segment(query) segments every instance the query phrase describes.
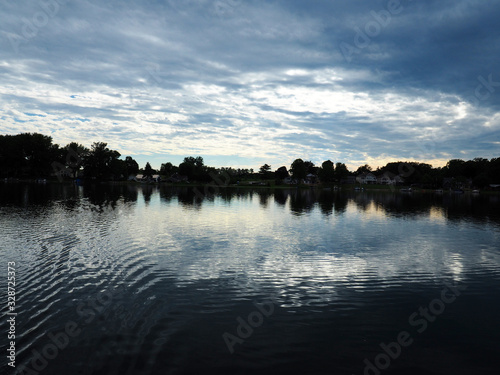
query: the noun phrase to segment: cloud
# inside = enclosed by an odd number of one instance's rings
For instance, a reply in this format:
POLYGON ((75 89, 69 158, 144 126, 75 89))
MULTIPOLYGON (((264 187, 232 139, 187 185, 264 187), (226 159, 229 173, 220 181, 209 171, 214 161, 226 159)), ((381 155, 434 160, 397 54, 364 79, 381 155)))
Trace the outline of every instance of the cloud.
POLYGON ((69 1, 44 0, 30 3, 7 2, 0 18, 0 133, 35 131, 51 135, 56 143, 104 141, 124 155, 139 155, 141 164, 150 159, 178 162, 179 155, 199 154, 221 165, 256 167, 260 164, 288 165, 298 156, 320 163, 327 159, 344 162, 353 167, 368 162, 376 167, 387 161, 415 159, 439 164, 453 157, 465 158, 498 156, 500 92, 499 48, 497 26, 500 4, 480 1, 399 1, 355 1, 351 2, 255 1, 223 0, 213 1, 111 1, 105 3, 87 0, 69 1), (354 48, 346 60, 345 45, 354 48))

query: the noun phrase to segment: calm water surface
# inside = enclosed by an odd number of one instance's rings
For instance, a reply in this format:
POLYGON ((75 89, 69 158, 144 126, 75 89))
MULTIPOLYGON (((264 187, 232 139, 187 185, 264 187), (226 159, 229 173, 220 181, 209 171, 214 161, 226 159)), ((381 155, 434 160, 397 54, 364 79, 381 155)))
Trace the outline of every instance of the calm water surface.
MULTIPOLYGON (((223 190, 212 196, 200 197, 188 189, 124 186, 88 186, 0 184, 0 251, 5 276, 8 261, 15 261, 17 282, 16 363, 18 373, 61 374, 413 374, 497 374, 500 363, 500 198, 494 195, 416 194, 281 190, 277 191, 223 190)), ((2 301, 1 352, 6 353, 7 305, 2 301)), ((1 371, 15 375, 2 354, 1 371)), ((6 301, 6 279, 3 275, 2 300, 6 301)))

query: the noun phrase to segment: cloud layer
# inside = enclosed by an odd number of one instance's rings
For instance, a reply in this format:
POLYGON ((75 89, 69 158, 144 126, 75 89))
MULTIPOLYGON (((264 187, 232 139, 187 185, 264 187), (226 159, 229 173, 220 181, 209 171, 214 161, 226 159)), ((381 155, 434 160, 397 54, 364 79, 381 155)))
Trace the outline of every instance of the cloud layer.
POLYGON ((354 167, 366 163, 376 166, 389 161, 414 159, 438 165, 451 158, 500 157, 500 43, 499 28, 500 2, 474 0, 416 1, 407 0, 363 1, 245 1, 237 0, 145 1, 43 0, 35 2, 4 1, 0 19, 0 133, 5 134, 34 131, 50 135, 61 145, 75 140, 88 146, 95 141, 105 141, 124 155, 136 156, 142 165, 148 160, 155 166, 167 161, 177 163, 186 155, 202 155, 208 165, 255 167, 267 162, 276 168, 302 156, 318 163, 328 159, 354 167))

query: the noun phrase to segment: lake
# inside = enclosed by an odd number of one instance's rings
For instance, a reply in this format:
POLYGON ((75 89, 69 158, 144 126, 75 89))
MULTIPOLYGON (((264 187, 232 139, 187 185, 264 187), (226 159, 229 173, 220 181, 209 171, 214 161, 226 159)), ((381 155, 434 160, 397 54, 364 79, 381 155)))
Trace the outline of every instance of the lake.
POLYGON ((2 264, 2 371, 11 374, 73 374, 393 374, 497 374, 500 363, 500 195, 477 194, 366 192, 317 190, 222 189, 206 196, 202 187, 197 194, 190 188, 120 185, 74 186, 68 185, 0 184, 0 225, 2 264), (7 365, 8 348, 7 262, 15 262, 15 369, 7 365))

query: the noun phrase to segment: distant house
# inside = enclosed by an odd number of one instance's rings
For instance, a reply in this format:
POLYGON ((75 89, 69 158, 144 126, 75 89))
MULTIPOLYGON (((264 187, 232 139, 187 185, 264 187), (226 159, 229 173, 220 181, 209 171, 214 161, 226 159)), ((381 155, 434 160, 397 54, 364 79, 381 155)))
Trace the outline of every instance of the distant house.
POLYGON ((444 177, 443 180, 443 186, 441 186, 445 189, 450 189, 452 188, 454 184, 454 180, 456 180, 452 177, 444 177))
POLYGON ((404 178, 399 175, 396 175, 393 180, 394 180, 394 184, 396 185, 400 185, 404 184, 404 178))
POLYGON ((375 175, 372 173, 370 172, 366 173, 366 172, 361 174, 356 177, 356 181, 360 183, 361 184, 373 184, 377 183, 377 179, 375 175))
POLYGON ((293 177, 289 176, 283 179, 283 181, 284 184, 289 184, 289 185, 293 184, 297 184, 297 180, 292 178, 293 177))
POLYGON ((54 174, 53 172, 53 176, 58 177, 72 177, 72 172, 71 168, 60 168, 62 169, 58 169, 54 174))
POLYGON ((304 180, 304 183, 307 184, 315 184, 319 182, 317 175, 312 174, 308 174, 304 180))
POLYGON ((376 177, 378 178, 377 179, 377 183, 379 184, 388 185, 400 185, 404 183, 404 179, 399 175, 395 175, 394 173, 387 171, 376 177))
POLYGON ((377 182, 378 184, 387 185, 392 185, 394 184, 394 180, 395 174, 387 171, 381 174, 382 175, 377 176, 377 182))
POLYGON ((152 176, 146 176, 142 174, 141 174, 134 175, 130 175, 128 178, 129 181, 144 182, 161 182, 161 178, 160 175, 157 174, 152 176))

